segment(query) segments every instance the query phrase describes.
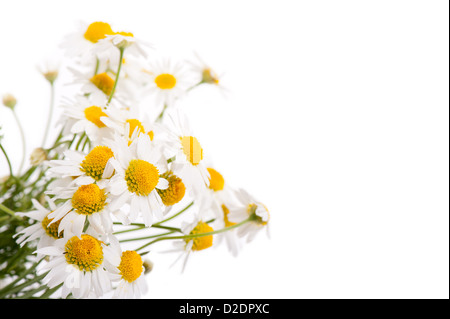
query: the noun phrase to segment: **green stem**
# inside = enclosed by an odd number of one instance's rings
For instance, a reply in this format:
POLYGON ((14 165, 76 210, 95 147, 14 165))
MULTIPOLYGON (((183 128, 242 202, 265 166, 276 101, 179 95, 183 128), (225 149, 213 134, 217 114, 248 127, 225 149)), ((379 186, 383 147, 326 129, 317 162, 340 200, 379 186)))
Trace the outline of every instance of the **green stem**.
POLYGON ((165 104, 164 105, 162 110, 156 119, 155 122, 159 122, 163 120, 162 119, 166 110, 168 106, 169 105, 165 104))
POLYGON ((198 83, 187 89, 186 88, 186 92, 188 92, 198 86, 206 82, 202 81, 204 80, 201 81, 198 83))
POLYGON ((123 59, 124 50, 126 50, 122 47, 120 48, 119 49, 120 52, 118 69, 117 71, 113 88, 108 100, 107 104, 108 106, 111 101, 115 91, 119 77, 122 65, 123 59))
POLYGON ((98 57, 96 57, 96 64, 94 74, 94 76, 98 74, 98 71, 100 62, 98 57))
POLYGON ((0 209, 4 212, 10 215, 15 218, 17 218, 17 215, 16 217, 15 212, 4 205, 0 203, 0 209))
POLYGON ((166 222, 180 215, 188 209, 194 204, 194 201, 193 201, 189 204, 179 212, 174 215, 159 222, 152 225, 152 226, 161 225, 161 224, 166 222))
POLYGON ((42 148, 44 148, 46 140, 48 135, 51 122, 52 118, 53 111, 54 107, 54 86, 53 82, 49 82, 50 84, 51 90, 50 94, 51 94, 50 100, 50 104, 48 116, 47 123, 45 130, 45 131, 42 142, 42 148))
POLYGON ((251 215, 250 217, 243 221, 234 225, 220 229, 215 231, 202 233, 186 235, 182 236, 174 236, 160 237, 136 249, 136 251, 138 251, 150 245, 159 241, 167 240, 186 239, 191 239, 200 237, 209 236, 225 232, 239 227, 250 221, 254 220, 254 219, 251 215))
POLYGON ((10 176, 14 176, 12 168, 11 163, 7 154, 1 143, 0 144, 0 148, 2 151, 5 157, 8 164, 9 169, 10 173, 10 176))
POLYGON ((22 158, 20 166, 18 172, 20 176, 25 160, 26 152, 26 144, 25 140, 24 131, 19 119, 14 109, 13 110, 13 114, 19 128, 20 133, 22 142, 22 158))
POLYGON ((149 236, 134 238, 119 240, 120 243, 141 240, 149 239, 164 236, 169 235, 174 233, 176 231, 169 231, 169 232, 153 235, 149 236))

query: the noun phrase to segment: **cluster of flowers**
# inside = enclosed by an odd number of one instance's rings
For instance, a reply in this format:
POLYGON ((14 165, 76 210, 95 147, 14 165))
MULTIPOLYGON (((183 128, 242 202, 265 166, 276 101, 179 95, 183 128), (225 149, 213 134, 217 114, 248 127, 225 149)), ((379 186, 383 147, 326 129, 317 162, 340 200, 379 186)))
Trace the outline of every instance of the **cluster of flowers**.
POLYGON ((107 22, 96 22, 80 26, 79 31, 67 37, 62 45, 78 66, 70 69, 81 90, 75 98, 64 100, 62 116, 57 123, 62 126, 61 136, 70 138, 59 144, 60 158, 43 162, 48 168, 46 177, 54 179, 46 192, 45 201, 32 200, 35 210, 18 214, 37 221, 17 234, 17 240, 21 245, 38 240, 36 254, 46 260, 42 271, 48 271, 43 282, 50 288, 61 286, 61 297, 71 296, 78 298, 102 297, 109 292, 118 298, 139 297, 147 292, 147 284, 144 276, 147 268, 142 258, 146 248, 158 241, 173 240, 174 247, 184 257, 183 268, 190 253, 211 247, 215 235, 219 242, 224 242, 233 254, 237 254, 244 239, 250 240, 268 224, 269 216, 267 208, 242 189, 230 187, 218 171, 207 165, 201 145, 191 129, 187 118, 177 106, 177 100, 192 88, 202 84, 219 85, 219 77, 202 61, 191 64, 190 75, 184 70, 185 66, 148 62, 145 48, 151 47, 128 32, 115 32, 107 22), (118 236, 117 227, 134 227, 128 230, 165 229, 166 233, 150 236, 151 240, 135 250, 124 250, 118 236), (143 94, 154 97, 153 104, 145 109, 158 110, 154 119, 141 115, 138 108, 143 94), (169 220, 189 211, 189 219, 178 228, 164 225, 169 220), (177 212, 173 212, 183 201, 189 204, 177 212))

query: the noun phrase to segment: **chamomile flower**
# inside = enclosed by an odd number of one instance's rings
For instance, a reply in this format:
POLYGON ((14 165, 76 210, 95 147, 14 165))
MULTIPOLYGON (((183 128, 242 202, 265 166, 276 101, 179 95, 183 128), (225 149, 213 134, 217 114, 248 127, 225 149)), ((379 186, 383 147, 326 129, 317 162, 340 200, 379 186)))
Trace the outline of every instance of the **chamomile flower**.
POLYGON ((111 202, 111 209, 119 209, 127 202, 130 206, 129 218, 132 222, 137 219, 140 213, 146 226, 151 226, 154 221, 162 219, 162 213, 163 203, 156 189, 164 189, 168 187, 168 181, 160 176, 164 171, 165 168, 164 163, 165 159, 156 147, 152 146, 149 135, 145 134, 140 134, 129 146, 127 139, 117 136, 113 141, 109 141, 109 144, 113 150, 115 155, 111 162, 115 170, 115 175, 111 178, 109 186, 110 193, 114 196, 111 202))
POLYGON ((165 189, 156 189, 161 198, 164 205, 168 207, 176 204, 181 201, 184 197, 186 192, 186 187, 183 182, 182 179, 175 175, 174 175, 172 171, 168 170, 160 176, 168 181, 168 187, 165 189))
POLYGON ((145 134, 149 136, 151 142, 159 141, 158 146, 165 139, 163 135, 164 131, 163 127, 157 123, 150 123, 147 117, 141 120, 136 109, 126 109, 108 108, 107 113, 108 117, 102 119, 107 126, 112 130, 127 139, 129 145, 135 139, 142 134, 145 134))
MULTIPOLYGON (((228 186, 222 174, 212 167, 206 167, 210 175, 210 182, 207 190, 202 193, 197 199, 199 203, 199 210, 203 219, 211 216, 205 215, 209 212, 212 212, 216 225, 221 228, 232 226, 236 224, 228 220, 229 208, 227 207, 234 205, 235 202, 233 189, 228 186)), ((217 235, 217 245, 224 241, 232 255, 236 257, 241 247, 241 242, 237 235, 237 229, 232 229, 217 235)))
MULTIPOLYGON (((238 229, 231 229, 217 235, 217 245, 224 241, 228 249, 232 255, 236 257, 241 249, 242 245, 241 241, 237 233, 238 229)), ((223 203, 220 208, 222 212, 221 217, 216 220, 217 224, 220 225, 220 228, 229 227, 236 225, 236 223, 230 221, 228 217, 230 210, 229 212, 228 204, 223 203)))
MULTIPOLYGON (((201 251, 211 247, 213 244, 213 235, 208 235, 204 236, 195 237, 191 238, 188 238, 174 242, 175 249, 170 251, 180 252, 180 254, 173 264, 177 263, 181 258, 184 258, 182 266, 182 272, 184 272, 188 259, 191 253, 201 251)), ((190 223, 183 222, 181 229, 185 235, 193 235, 193 236, 205 233, 213 232, 214 230, 211 226, 197 217, 190 223)))
POLYGON ((29 242, 36 240, 38 240, 37 247, 38 249, 44 247, 52 245, 57 239, 63 238, 63 232, 58 232, 59 221, 52 223, 53 219, 49 218, 48 215, 57 208, 53 200, 46 196, 46 201, 51 209, 48 209, 41 205, 36 199, 31 199, 35 210, 23 213, 17 213, 17 216, 26 217, 35 222, 32 225, 22 230, 15 235, 17 243, 22 246, 29 242))
POLYGON ((116 32, 116 33, 108 35, 103 39, 99 40, 97 45, 93 48, 93 53, 99 54, 107 52, 110 59, 115 61, 119 59, 120 54, 120 50, 125 50, 127 54, 137 57, 147 58, 147 53, 141 46, 151 47, 151 45, 141 40, 136 39, 132 33, 128 32, 116 32))
POLYGON ((267 207, 265 205, 258 201, 243 189, 238 189, 235 193, 238 203, 236 206, 229 207, 228 220, 234 223, 238 223, 250 218, 251 220, 238 228, 237 233, 240 237, 247 237, 247 242, 250 242, 261 229, 265 227, 268 232, 268 224, 270 217, 267 207))
POLYGON ((84 96, 77 96, 75 101, 68 101, 62 106, 63 110, 63 115, 59 122, 64 124, 66 130, 70 130, 70 133, 77 134, 84 133, 84 131, 92 142, 97 143, 106 137, 111 137, 111 130, 102 122, 102 117, 108 117, 105 112, 107 99, 103 96, 99 94, 92 94, 88 97, 84 96))
POLYGON ((212 84, 218 86, 220 81, 220 76, 207 64, 204 61, 196 52, 195 54, 196 60, 194 61, 189 61, 190 67, 191 65, 191 70, 196 74, 197 82, 200 84, 212 84))
POLYGON ((75 298, 85 298, 93 296, 100 297, 111 290, 111 282, 109 276, 104 266, 108 259, 108 254, 104 254, 105 244, 96 238, 88 234, 83 234, 79 236, 66 237, 58 240, 51 246, 38 249, 37 253, 49 256, 51 260, 43 267, 43 271, 49 271, 42 281, 51 289, 63 283, 61 290, 62 297, 66 298, 71 292, 75 298))
MULTIPOLYGON (((207 165, 207 171, 209 174, 209 182, 206 189, 198 195, 196 199, 198 200, 201 212, 214 212, 212 217, 217 218, 222 218, 223 214, 222 205, 227 202, 230 202, 232 195, 232 191, 225 182, 223 175, 209 165, 207 165)), ((209 216, 201 216, 205 218, 209 216)))
POLYGON ((149 74, 150 78, 148 85, 149 93, 153 95, 155 99, 155 104, 158 106, 162 105, 171 107, 174 104, 175 100, 181 97, 186 91, 188 84, 185 72, 181 64, 172 64, 168 61, 162 61, 164 62, 156 63, 146 72, 149 74))
POLYGON ((142 258, 136 251, 130 250, 122 251, 119 245, 114 245, 112 244, 104 250, 108 257, 109 262, 105 265, 110 275, 110 277, 113 283, 117 283, 117 287, 115 287, 113 298, 127 299, 138 298, 145 294, 148 290, 147 284, 144 275, 144 264, 142 258))
POLYGON ((97 21, 90 24, 84 22, 80 22, 78 26, 78 30, 75 32, 66 36, 61 44, 61 48, 65 49, 66 54, 72 57, 80 57, 84 60, 89 58, 93 56, 92 48, 99 42, 99 40, 105 39, 107 35, 111 35, 115 33, 112 29, 110 25, 105 22, 97 21))
POLYGON ((203 161, 203 150, 199 141, 193 134, 186 117, 179 112, 173 112, 168 114, 173 126, 171 131, 172 143, 167 147, 172 149, 175 158, 171 165, 173 172, 182 179, 186 186, 195 193, 200 194, 204 192, 209 185, 210 181, 209 182, 210 175, 203 161))
POLYGON ((49 217, 60 221, 59 231, 64 231, 65 235, 70 236, 74 235, 80 237, 87 221, 89 222, 89 227, 93 227, 97 233, 112 233, 112 227, 111 210, 107 209, 110 199, 105 189, 96 184, 92 184, 78 185, 65 188, 48 191, 48 193, 56 194, 55 199, 63 199, 67 201, 49 215, 49 217))
POLYGON ((75 184, 79 185, 99 182, 103 179, 110 178, 114 170, 108 160, 114 157, 114 154, 110 148, 103 145, 93 147, 88 154, 86 154, 76 151, 68 150, 64 152, 65 159, 61 160, 52 160, 48 162, 49 169, 48 172, 50 177, 72 177, 73 179, 71 184, 75 184))

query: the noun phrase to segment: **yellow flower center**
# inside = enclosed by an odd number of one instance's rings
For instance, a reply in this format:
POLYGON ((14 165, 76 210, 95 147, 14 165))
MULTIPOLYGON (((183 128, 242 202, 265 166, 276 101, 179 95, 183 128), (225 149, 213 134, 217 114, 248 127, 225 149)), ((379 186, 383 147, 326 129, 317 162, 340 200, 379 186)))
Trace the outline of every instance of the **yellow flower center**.
POLYGON ((134 193, 140 196, 148 196, 155 188, 158 183, 159 179, 159 172, 157 168, 152 164, 146 161, 138 159, 135 159, 130 161, 129 165, 125 173, 125 178, 129 191, 134 193))
POLYGON ((82 162, 80 166, 82 171, 87 175, 93 178, 97 181, 101 180, 106 165, 109 159, 113 157, 114 155, 112 151, 109 147, 105 146, 98 146, 93 148, 89 154, 85 158, 82 162))
POLYGON ((183 153, 184 153, 188 161, 193 165, 198 165, 203 158, 203 149, 202 149, 200 144, 196 138, 192 136, 183 136, 185 137, 181 137, 181 141, 183 153))
POLYGON ((172 89, 176 84, 176 79, 173 75, 165 73, 164 73, 157 76, 154 81, 159 88, 164 90, 167 89, 172 89))
POLYGON ((116 34, 118 34, 123 36, 134 37, 133 33, 129 32, 120 31, 115 33, 116 34))
MULTIPOLYGON (((198 237, 191 239, 185 239, 186 243, 193 239, 193 243, 192 250, 197 251, 198 251, 211 247, 213 243, 213 236, 211 235, 207 235, 209 236, 204 236, 198 237)), ((210 232, 214 231, 213 230, 213 228, 206 223, 201 221, 197 224, 197 225, 190 233, 190 235, 195 235, 210 232)))
POLYGON ((225 227, 229 227, 234 225, 237 223, 230 222, 228 218, 229 211, 228 207, 226 207, 223 203, 222 206, 221 205, 224 215, 224 219, 225 227))
POLYGON ((143 262, 141 256, 135 251, 123 251, 120 264, 118 268, 123 279, 128 282, 132 282, 139 278, 142 273, 143 269, 143 262))
POLYGON ((81 239, 75 236, 68 240, 65 246, 65 253, 66 261, 71 264, 78 266, 79 269, 83 271, 92 271, 99 267, 103 260, 103 252, 101 242, 93 237, 86 234, 81 235, 81 239))
POLYGON ((222 175, 214 169, 212 168, 207 168, 207 169, 210 174, 210 183, 209 188, 215 191, 218 191, 223 190, 225 181, 222 175))
POLYGON ((75 208, 77 213, 84 215, 90 215, 94 213, 99 212, 106 206, 106 199, 107 197, 103 189, 101 189, 95 184, 81 185, 73 195, 72 200, 72 204, 73 208, 75 208))
POLYGON ((113 89, 115 81, 106 73, 101 73, 94 75, 90 80, 96 87, 104 93, 109 96, 111 93, 113 89))
POLYGON ((141 133, 145 133, 145 130, 142 124, 139 120, 135 119, 128 119, 127 118, 126 123, 128 123, 130 127, 129 136, 129 138, 131 138, 134 131, 138 128, 138 135, 141 133))
POLYGON ((149 131, 147 134, 149 135, 151 141, 153 141, 154 137, 154 132, 153 131, 149 131))
POLYGON ((169 183, 168 189, 156 189, 161 198, 163 203, 167 206, 171 206, 179 202, 184 197, 186 188, 184 184, 181 179, 172 173, 169 171, 161 175, 161 177, 166 179, 169 183))
POLYGON ((109 24, 104 22, 92 22, 88 27, 85 33, 84 34, 84 38, 89 41, 96 43, 100 40, 105 38, 108 35, 110 35, 114 34, 109 24))
POLYGON ((41 222, 44 229, 47 235, 55 239, 58 239, 63 237, 63 233, 65 232, 61 231, 62 232, 58 233, 58 229, 60 224, 60 220, 57 221, 51 224, 50 224, 53 220, 54 219, 49 219, 47 215, 41 222))
POLYGON ((107 116, 107 114, 103 112, 102 108, 98 106, 92 106, 88 107, 84 110, 85 118, 89 121, 95 124, 97 127, 101 128, 106 126, 100 119, 100 117, 107 116))
POLYGON ((219 81, 218 77, 215 73, 214 74, 210 68, 204 68, 202 72, 202 82, 211 84, 215 84, 218 85, 219 81))

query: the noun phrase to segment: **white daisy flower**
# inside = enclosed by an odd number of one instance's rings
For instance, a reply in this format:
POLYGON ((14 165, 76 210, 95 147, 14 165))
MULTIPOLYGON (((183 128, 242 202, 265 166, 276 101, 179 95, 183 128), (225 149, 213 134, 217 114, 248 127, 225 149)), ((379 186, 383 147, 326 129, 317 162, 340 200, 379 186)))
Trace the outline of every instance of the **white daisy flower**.
POLYGON ((65 203, 63 204, 49 215, 50 218, 60 221, 58 231, 64 231, 64 236, 76 236, 80 237, 87 221, 89 222, 89 227, 93 227, 97 233, 111 233, 113 224, 110 212, 113 210, 107 209, 110 199, 105 189, 96 184, 92 183, 79 186, 63 188, 60 189, 56 188, 46 193, 56 194, 55 199, 66 199, 65 203))
POLYGON ((92 48, 101 40, 105 38, 107 35, 111 35, 115 33, 111 27, 108 23, 104 22, 97 21, 90 24, 84 22, 80 22, 78 26, 78 30, 75 32, 66 36, 61 44, 61 48, 65 49, 66 55, 73 57, 80 57, 83 61, 93 56, 92 48))
POLYGON ((87 154, 77 151, 68 150, 64 152, 65 159, 61 160, 52 160, 46 163, 49 166, 48 173, 50 177, 73 177, 71 184, 81 185, 98 182, 111 177, 113 173, 113 168, 109 161, 114 155, 113 151, 107 146, 100 145, 95 147, 87 154))
POLYGON ((139 298, 147 293, 148 289, 144 274, 144 267, 142 258, 137 252, 132 250, 122 251, 119 245, 113 245, 113 244, 104 249, 105 254, 107 254, 109 262, 105 264, 106 268, 110 274, 111 281, 118 284, 115 288, 113 298, 126 299, 139 298))
POLYGON ((87 135, 92 142, 97 143, 106 137, 111 137, 111 129, 106 126, 102 121, 102 117, 107 117, 107 114, 105 113, 107 100, 104 95, 96 94, 92 94, 88 97, 84 96, 77 96, 75 101, 69 101, 62 105, 63 111, 62 116, 59 122, 63 124, 70 133, 77 134, 86 132, 87 135))
POLYGON ((120 109, 109 107, 106 111, 108 117, 102 119, 107 126, 112 130, 127 139, 129 144, 139 136, 142 134, 148 135, 153 145, 161 148, 167 139, 165 136, 166 131, 164 127, 158 123, 151 123, 146 116, 141 122, 136 108, 132 109, 120 109))
POLYGON ((223 89, 222 85, 220 83, 220 79, 222 75, 219 76, 197 53, 194 53, 196 59, 193 61, 187 61, 191 68, 191 71, 196 75, 197 85, 204 84, 211 84, 223 89))
POLYGON ((268 233, 268 223, 270 216, 267 207, 263 204, 255 199, 243 189, 239 189, 234 192, 239 203, 237 206, 229 207, 228 220, 234 223, 239 223, 251 217, 251 220, 238 228, 236 233, 241 237, 247 236, 247 242, 250 242, 261 229, 265 227, 268 233))
POLYGON ((184 95, 189 84, 187 80, 186 74, 180 63, 172 65, 169 61, 162 61, 164 62, 156 63, 146 72, 149 74, 150 78, 148 85, 149 93, 154 95, 156 105, 158 106, 169 107, 173 105, 176 99, 177 99, 184 95))
POLYGON ((111 282, 108 274, 104 267, 106 261, 107 263, 109 255, 104 253, 106 245, 94 237, 87 234, 83 234, 79 236, 68 237, 56 240, 54 245, 38 249, 37 253, 49 256, 52 259, 43 267, 43 271, 49 271, 42 281, 50 288, 54 288, 62 283, 61 292, 63 298, 66 298, 71 292, 75 298, 85 298, 94 296, 99 297, 111 290, 111 282))
MULTIPOLYGON (((228 186, 223 177, 217 170, 211 167, 206 167, 210 175, 210 183, 208 189, 200 195, 197 200, 202 218, 205 219, 209 217, 205 213, 212 212, 215 219, 215 224, 220 228, 229 227, 236 224, 228 220, 229 206, 233 206, 235 200, 233 196, 234 190, 228 186)), ((236 257, 242 246, 240 239, 237 235, 237 229, 232 229, 217 235, 217 245, 224 241, 232 255, 236 257)))
MULTIPOLYGON (((14 237, 17 237, 16 241, 20 246, 24 246, 27 243, 38 239, 37 246, 38 250, 43 247, 50 246, 58 239, 63 238, 63 233, 58 231, 59 221, 52 223, 52 219, 47 216, 57 208, 53 200, 46 196, 45 199, 51 209, 48 209, 41 205, 36 199, 32 199, 33 206, 37 210, 21 213, 17 213, 17 216, 31 218, 29 219, 35 221, 33 224, 17 233, 14 237)), ((38 256, 39 259, 43 256, 38 256)))
POLYGON ((93 53, 98 54, 107 53, 111 60, 115 61, 119 59, 120 54, 120 50, 125 50, 127 54, 137 57, 147 58, 147 53, 141 46, 151 47, 151 45, 141 40, 136 39, 132 33, 128 32, 118 32, 107 36, 103 39, 99 40, 97 45, 93 49, 93 53))
MULTIPOLYGON (((173 264, 177 263, 181 258, 184 258, 182 266, 182 272, 184 272, 188 259, 191 253, 203 250, 209 248, 213 245, 213 235, 207 235, 198 237, 180 240, 173 243, 176 248, 167 252, 180 252, 179 257, 175 260, 173 264)), ((193 222, 189 223, 183 222, 181 228, 182 232, 186 235, 197 235, 203 233, 207 233, 215 231, 210 225, 203 221, 197 216, 193 222)))
POLYGON ((115 170, 115 175, 111 178, 109 186, 110 193, 114 196, 111 202, 111 210, 119 209, 127 202, 130 206, 129 220, 134 221, 141 214, 146 226, 151 226, 154 221, 162 219, 162 213, 163 203, 156 189, 166 189, 168 186, 168 181, 159 175, 165 172, 164 158, 160 152, 156 148, 152 146, 149 135, 145 134, 140 134, 129 146, 127 139, 117 136, 114 141, 109 141, 110 145, 114 152, 115 158, 110 161, 115 170))
POLYGON ((174 156, 175 158, 171 164, 172 170, 177 176, 181 177, 186 186, 195 193, 200 194, 208 189, 210 175, 203 162, 203 150, 197 138, 193 135, 186 117, 179 112, 177 112, 168 114, 174 128, 171 131, 171 143, 167 145, 175 155, 174 156))

